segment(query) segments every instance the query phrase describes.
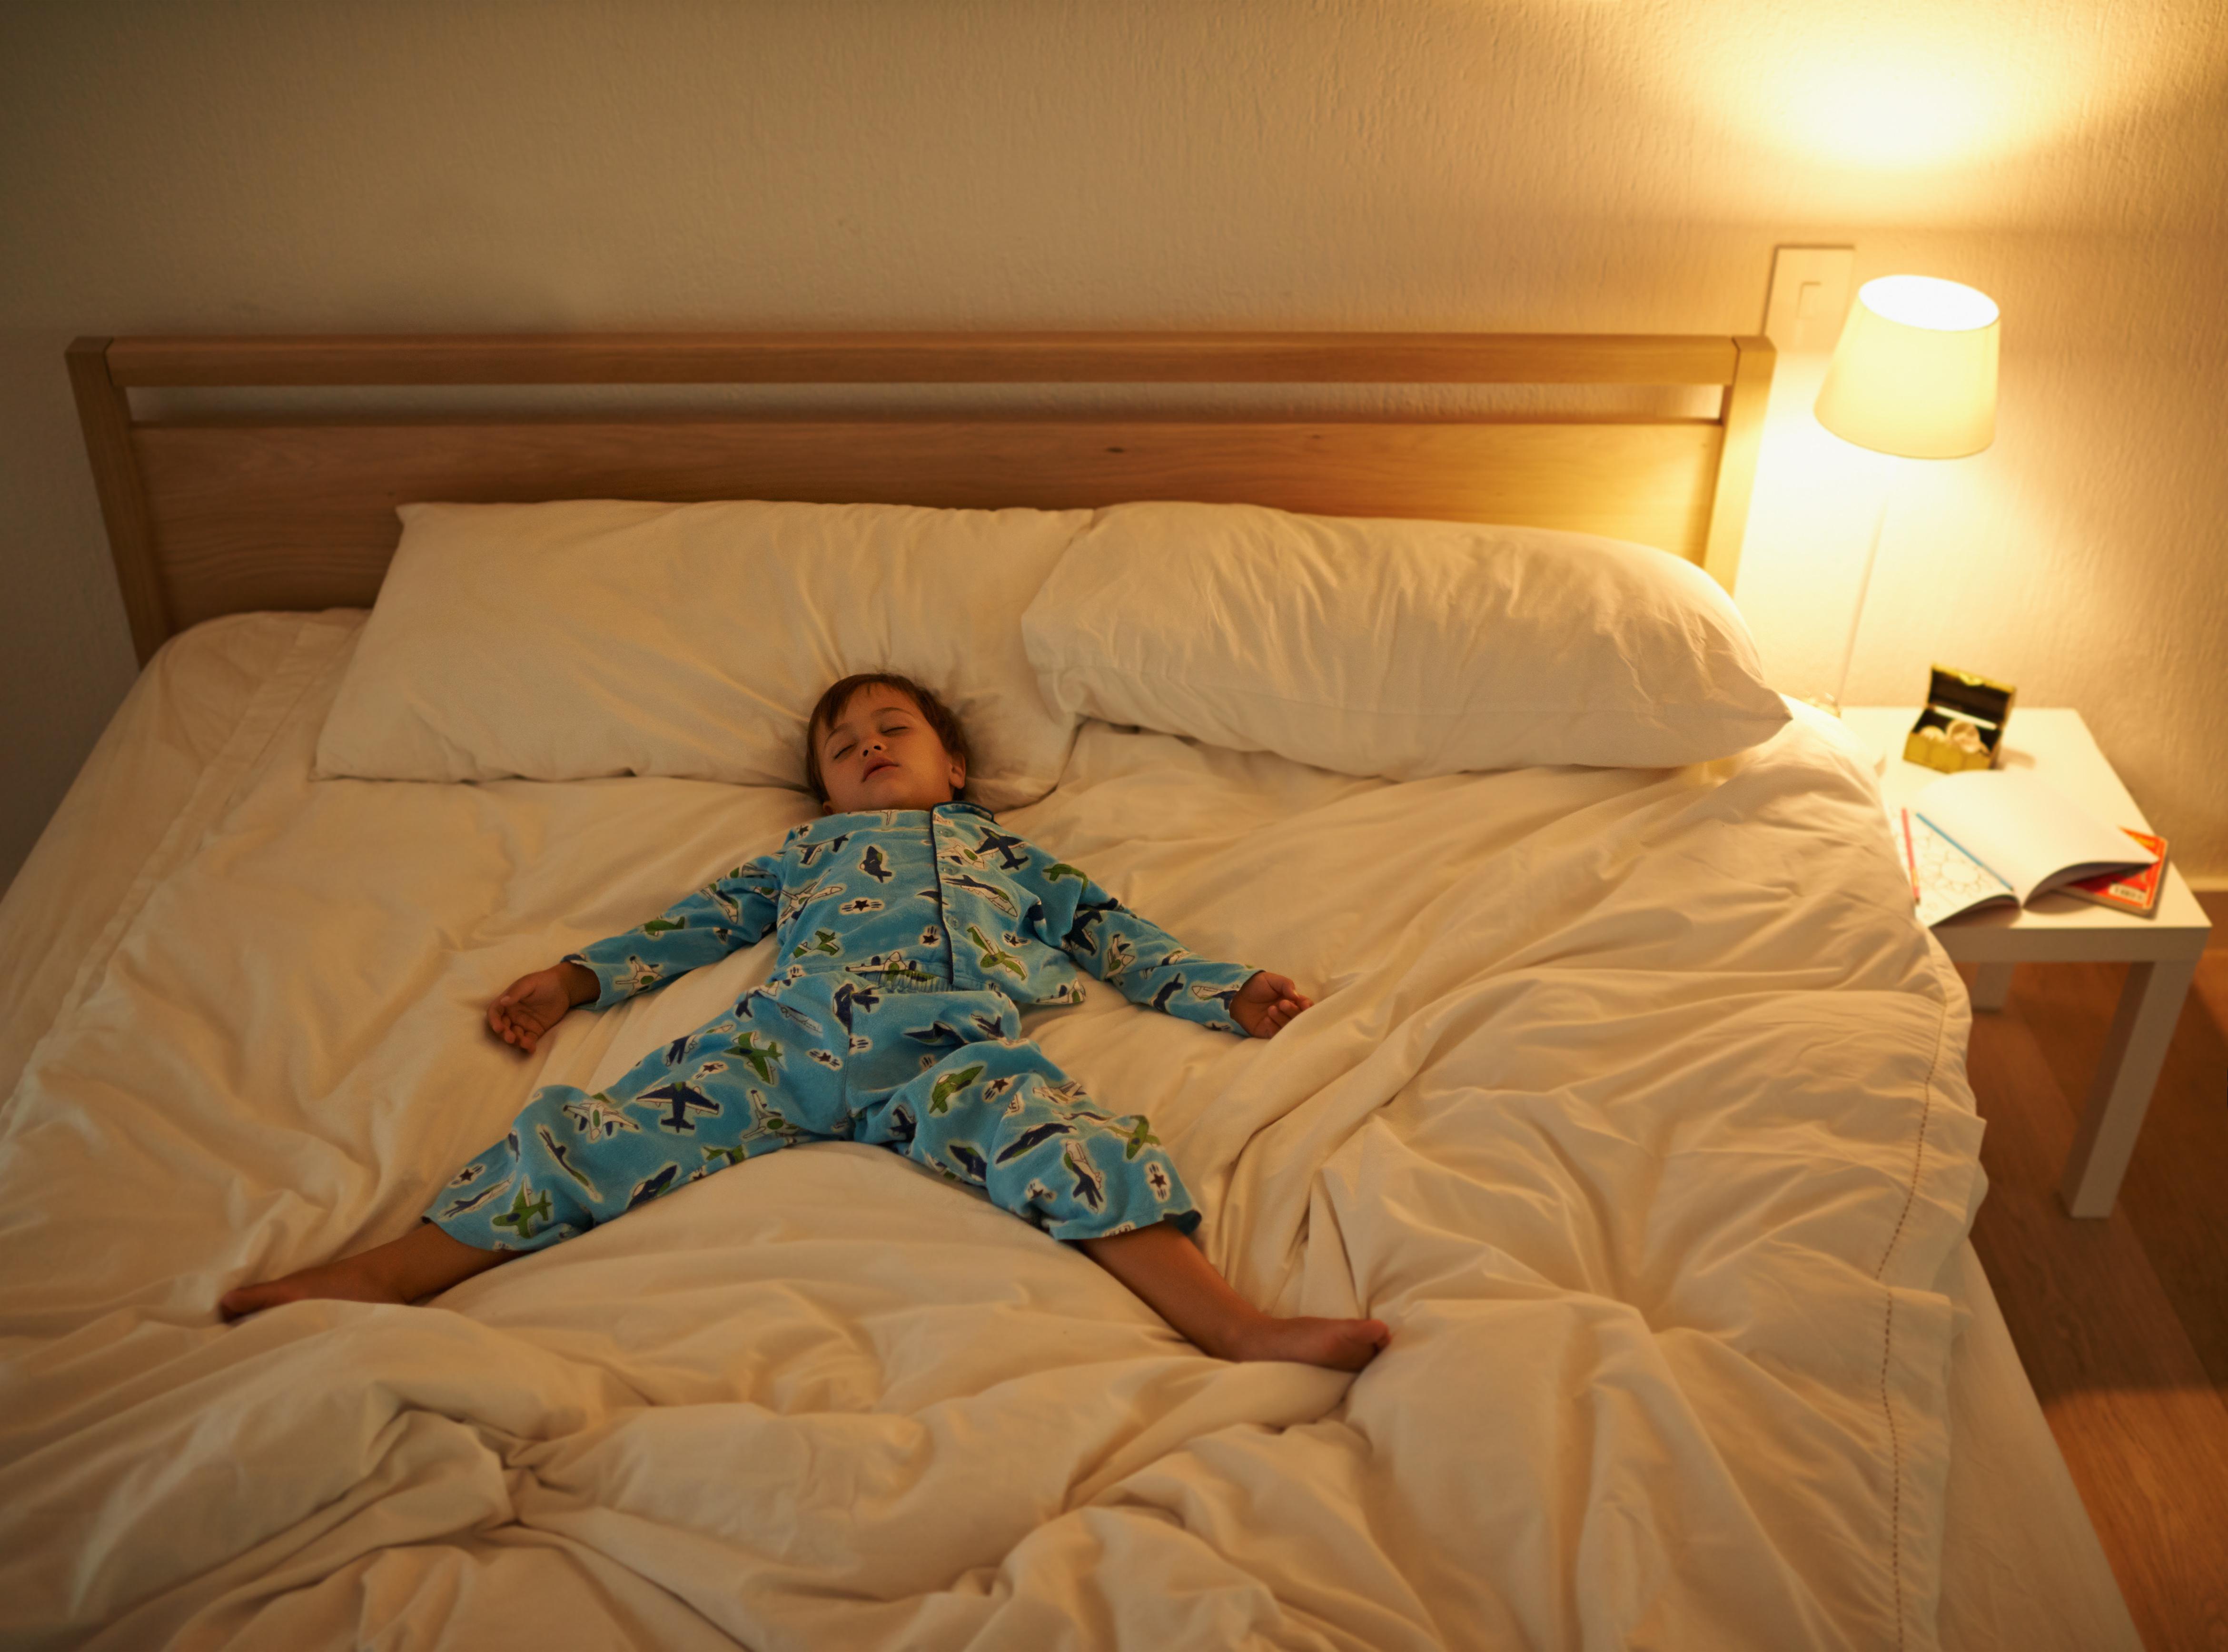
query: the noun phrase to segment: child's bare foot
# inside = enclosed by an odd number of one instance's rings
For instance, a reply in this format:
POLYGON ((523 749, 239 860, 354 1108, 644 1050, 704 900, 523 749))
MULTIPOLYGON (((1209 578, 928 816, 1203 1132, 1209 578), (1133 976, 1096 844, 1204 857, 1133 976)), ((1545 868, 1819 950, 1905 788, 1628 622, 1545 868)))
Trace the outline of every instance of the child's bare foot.
POLYGON ((371 1252, 328 1264, 304 1269, 274 1280, 235 1288, 220 1297, 219 1308, 226 1320, 235 1320, 267 1308, 304 1299, 330 1299, 400 1303, 407 1300, 377 1267, 370 1265, 371 1252))
POLYGON ((1284 1361, 1306 1363, 1346 1371, 1358 1371, 1372 1361, 1390 1339, 1389 1327, 1374 1319, 1277 1318, 1263 1316, 1232 1333, 1223 1348, 1209 1350, 1232 1361, 1284 1361))
POLYGON ((267 1308, 304 1299, 332 1299, 404 1304, 436 1293, 479 1272, 514 1258, 514 1252, 483 1250, 461 1243, 431 1222, 422 1222, 406 1235, 365 1252, 289 1274, 275 1280, 236 1288, 222 1295, 218 1305, 226 1320, 235 1320, 267 1308))

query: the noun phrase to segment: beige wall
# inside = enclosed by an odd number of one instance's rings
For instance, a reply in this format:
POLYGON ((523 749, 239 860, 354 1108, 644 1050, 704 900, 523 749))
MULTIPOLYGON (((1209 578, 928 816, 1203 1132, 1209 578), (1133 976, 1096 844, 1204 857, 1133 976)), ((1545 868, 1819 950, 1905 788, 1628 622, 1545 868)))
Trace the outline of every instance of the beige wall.
MULTIPOLYGON (((1851 688, 1854 701, 1910 700, 1932 657, 2015 680, 2026 701, 2081 707, 2191 871, 2228 878, 2228 494, 2220 411, 2228 361, 2228 9, 2202 0, 1963 4, 1956 0, 1726 0, 1685 7, 1617 0, 1336 0, 1277 4, 1036 0, 789 3, 16 3, 0 9, 0 547, 11 600, 0 611, 8 703, 0 725, 0 878, 11 874, 134 670, 60 361, 76 332, 805 325, 1291 327, 1754 330, 1777 241, 1853 242, 1860 278, 1905 269, 1973 282, 2005 311, 2001 437, 1977 459, 1919 468, 1898 491, 1851 688)), ((1782 687, 1822 686, 1837 650, 1876 483, 1811 434, 1790 400, 1768 441, 1741 597, 1782 687)))

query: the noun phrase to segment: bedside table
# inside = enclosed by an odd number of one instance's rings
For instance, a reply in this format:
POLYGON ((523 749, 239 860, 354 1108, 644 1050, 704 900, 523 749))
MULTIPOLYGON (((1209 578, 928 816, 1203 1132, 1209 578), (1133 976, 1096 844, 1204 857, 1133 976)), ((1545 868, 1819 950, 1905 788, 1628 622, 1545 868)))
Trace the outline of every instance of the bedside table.
MULTIPOLYGON (((2042 896, 2024 911, 2001 906, 1945 920, 1932 932, 1953 960, 1978 966, 1971 996, 1976 1011, 2001 1008, 2014 966, 2026 963, 2124 960, 2130 967, 2098 1070, 2092 1081, 2060 1190, 2066 1207, 2076 1217, 2103 1217, 2110 1213, 2211 922, 2173 861, 2171 842, 2167 874, 2156 907, 2148 917, 2121 912, 2059 893, 2042 896)), ((2151 829, 2077 711, 2020 707, 2012 712, 1999 767, 2029 770, 2110 825, 2151 829)), ((1879 786, 1892 816, 1942 773, 1901 759, 1903 743, 1918 713, 1912 708, 1849 708, 1845 726, 1886 757, 1879 786)))

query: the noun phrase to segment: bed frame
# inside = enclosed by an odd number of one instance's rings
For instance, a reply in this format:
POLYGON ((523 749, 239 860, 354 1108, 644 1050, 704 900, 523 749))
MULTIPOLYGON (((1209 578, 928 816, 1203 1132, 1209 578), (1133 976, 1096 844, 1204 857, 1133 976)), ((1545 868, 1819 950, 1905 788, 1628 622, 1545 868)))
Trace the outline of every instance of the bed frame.
POLYGON ((135 645, 143 663, 175 631, 227 611, 370 606, 400 535, 394 507, 407 501, 515 502, 592 496, 683 501, 743 498, 1066 508, 1152 498, 1250 502, 1311 513, 1501 522, 1595 532, 1655 545, 1701 565, 1730 591, 1738 565, 1774 354, 1764 339, 1719 336, 1261 333, 794 334, 80 338, 66 355, 135 645), (1585 413, 1321 419, 940 412, 890 416, 615 411, 579 414, 263 413, 141 416, 131 392, 177 387, 753 385, 1012 385, 1051 383, 1718 387, 1714 418, 1585 413))

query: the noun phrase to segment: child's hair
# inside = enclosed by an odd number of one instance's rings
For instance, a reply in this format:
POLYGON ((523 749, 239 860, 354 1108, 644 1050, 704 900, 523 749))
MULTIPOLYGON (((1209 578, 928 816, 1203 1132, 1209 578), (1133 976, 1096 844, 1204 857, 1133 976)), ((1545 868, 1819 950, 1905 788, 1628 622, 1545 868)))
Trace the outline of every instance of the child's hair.
POLYGON ((855 695, 869 686, 892 687, 909 697, 940 741, 948 755, 957 758, 971 774, 971 755, 965 733, 957 718, 935 695, 904 676, 887 672, 871 672, 849 676, 831 685, 820 698, 808 720, 805 759, 807 780, 817 800, 824 804, 829 801, 821 771, 818 746, 823 733, 840 716, 855 695))

